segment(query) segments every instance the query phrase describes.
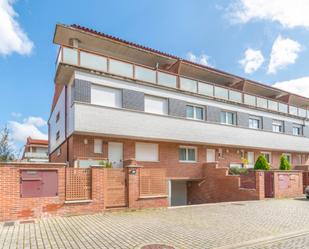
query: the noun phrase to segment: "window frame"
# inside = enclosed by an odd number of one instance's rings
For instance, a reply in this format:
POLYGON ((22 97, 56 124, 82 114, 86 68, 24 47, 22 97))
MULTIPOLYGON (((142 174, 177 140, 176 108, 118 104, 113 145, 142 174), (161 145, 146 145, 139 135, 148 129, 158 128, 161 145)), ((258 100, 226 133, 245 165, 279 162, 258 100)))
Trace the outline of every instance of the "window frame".
POLYGON ((260 130, 261 128, 261 118, 254 116, 249 116, 249 121, 248 119, 249 122, 248 127, 251 129, 260 130), (258 121, 258 127, 257 128, 253 127, 250 127, 250 120, 253 120, 258 121))
POLYGON ((165 116, 169 115, 168 104, 168 98, 152 95, 145 94, 144 97, 144 112, 147 113, 158 115, 162 115, 165 116), (158 99, 158 100, 160 99, 164 101, 163 111, 162 113, 156 112, 151 112, 146 110, 146 100, 147 98, 158 99))
POLYGON ((57 142, 60 138, 60 131, 59 129, 56 133, 56 140, 57 142))
POLYGON ((160 162, 160 150, 159 143, 155 143, 139 142, 135 142, 135 157, 136 161, 143 162, 160 162), (149 145, 153 145, 151 146, 155 145, 156 149, 155 147, 157 155, 156 156, 156 160, 140 160, 137 155, 138 153, 137 154, 138 145, 146 145, 144 144, 149 145))
POLYGON ((302 132, 303 128, 302 125, 298 124, 293 124, 292 127, 292 134, 295 136, 302 136, 303 134, 303 130, 302 132), (297 134, 294 133, 294 128, 298 129, 299 131, 299 133, 297 134))
POLYGON ((284 121, 278 120, 273 120, 272 123, 272 132, 279 133, 284 133, 284 121), (281 127, 281 131, 276 131, 275 132, 274 127, 281 127), (281 123, 281 126, 278 124, 281 123))
POLYGON ((285 156, 289 163, 292 164, 292 154, 290 153, 282 153, 283 156, 285 156), (289 160, 288 158, 289 156, 289 160))
POLYGON ((93 152, 96 154, 102 154, 103 152, 103 140, 101 139, 94 139, 94 141, 93 146, 94 144, 93 150, 94 148, 93 152), (97 146, 96 142, 100 142, 101 150, 100 151, 96 151, 96 144, 97 146))
POLYGON ((198 148, 195 146, 189 146, 181 145, 180 147, 179 145, 178 152, 178 158, 180 163, 196 163, 198 162, 197 158, 198 154, 198 148), (188 160, 189 153, 188 152, 189 149, 194 149, 195 160, 188 160), (186 151, 186 160, 181 160, 180 157, 180 149, 185 149, 186 151))
POLYGON ((234 126, 237 124, 237 119, 236 112, 225 110, 221 110, 220 113, 220 124, 234 126), (227 119, 228 121, 227 115, 228 113, 232 114, 232 124, 227 123, 227 119), (225 113, 225 123, 222 123, 222 119, 221 118, 222 113, 225 113))
POLYGON ((269 162, 267 163, 271 164, 272 162, 272 153, 270 152, 265 151, 261 151, 261 155, 262 153, 265 157, 267 161, 267 157, 264 155, 269 155, 269 162))
POLYGON ((201 121, 205 121, 205 107, 202 106, 189 103, 187 104, 186 105, 186 119, 195 120, 201 121), (187 116, 187 109, 188 107, 192 107, 193 109, 193 116, 192 118, 187 116), (197 112, 196 113, 197 108, 201 108, 202 110, 202 119, 198 119, 196 114, 197 112))

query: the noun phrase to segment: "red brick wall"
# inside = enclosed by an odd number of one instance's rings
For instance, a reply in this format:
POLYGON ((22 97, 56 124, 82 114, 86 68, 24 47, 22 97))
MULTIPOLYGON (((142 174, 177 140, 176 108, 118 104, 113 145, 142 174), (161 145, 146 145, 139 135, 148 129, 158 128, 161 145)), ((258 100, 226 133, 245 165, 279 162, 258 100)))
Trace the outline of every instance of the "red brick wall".
MULTIPOLYGON (((91 194, 91 202, 79 202, 69 203, 65 201, 65 164, 39 164, 21 163, 17 164, 0 165, 0 221, 37 218, 55 215, 59 215, 86 214, 104 211, 105 207, 104 169, 99 167, 92 167, 91 194), (20 170, 24 169, 44 169, 42 170, 50 169, 57 170, 58 174, 58 196, 52 197, 43 197, 21 198, 20 191, 20 170)), ((128 208, 147 208, 166 207, 168 204, 167 197, 141 199, 139 196, 139 173, 139 168, 136 175, 130 175, 126 176, 128 181, 128 189, 130 196, 128 203, 128 208)))
POLYGON ((274 176, 274 197, 277 198, 290 198, 299 197, 303 195, 303 175, 302 171, 287 171, 289 172, 283 171, 275 171, 273 172, 274 176), (286 184, 282 184, 286 179, 286 184), (284 185, 286 186, 284 187, 280 187, 284 185))
POLYGON ((191 182, 188 187, 188 199, 189 203, 193 204, 210 203, 217 202, 234 201, 255 200, 259 200, 264 198, 264 173, 260 171, 255 172, 256 176, 256 180, 255 189, 248 189, 240 188, 240 177, 235 175, 228 175, 228 168, 218 167, 217 163, 206 163, 204 166, 204 180, 200 182, 191 182))
MULTIPOLYGON (((255 153, 255 161, 261 152, 261 150, 236 148, 202 145, 195 145, 198 149, 198 163, 180 163, 178 157, 178 151, 179 145, 192 145, 192 144, 161 142, 152 142, 159 144, 159 162, 138 162, 144 166, 151 166, 167 168, 167 173, 168 177, 180 177, 199 178, 202 174, 202 166, 206 159, 206 148, 212 148, 216 150, 216 159, 220 167, 227 167, 231 163, 241 163, 242 150, 246 154, 249 150, 255 153), (218 157, 219 148, 221 148, 223 153, 221 158, 218 157)), ((81 159, 95 159, 100 160, 108 158, 108 142, 122 142, 124 149, 124 160, 131 158, 135 158, 135 142, 140 140, 135 140, 116 138, 76 135, 74 135, 69 138, 69 162, 72 167, 74 160, 81 159), (103 140, 103 154, 98 154, 94 153, 94 140, 95 138, 103 140), (85 144, 85 139, 87 140, 87 144, 85 144)), ((272 152, 272 162, 271 164, 273 169, 279 169, 280 155, 285 152, 262 150, 272 152)), ((304 164, 308 159, 308 155, 300 153, 292 153, 292 161, 295 165, 297 159, 296 155, 302 155, 304 164)), ((54 152, 51 156, 51 162, 66 162, 66 158, 56 156, 54 152)), ((66 148, 63 148, 62 151, 65 152, 66 148)))

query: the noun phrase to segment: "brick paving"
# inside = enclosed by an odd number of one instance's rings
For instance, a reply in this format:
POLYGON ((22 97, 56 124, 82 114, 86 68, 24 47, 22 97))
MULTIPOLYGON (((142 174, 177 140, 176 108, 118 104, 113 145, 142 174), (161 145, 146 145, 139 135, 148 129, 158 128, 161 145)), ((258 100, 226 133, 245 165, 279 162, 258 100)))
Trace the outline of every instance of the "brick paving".
MULTIPOLYGON (((163 244, 178 248, 231 248, 235 245, 271 236, 276 237, 287 233, 308 230, 309 235, 309 201, 283 199, 285 200, 272 200, 253 202, 224 203, 211 205, 195 206, 184 208, 156 210, 147 210, 131 212, 110 212, 91 215, 64 217, 54 217, 35 220, 34 223, 23 223, 17 222, 12 226, 6 226, 5 223, 0 223, 0 248, 60 248, 139 248, 148 244, 163 244)), ((269 244, 258 243, 238 248, 309 248, 309 236, 304 235, 269 244)))

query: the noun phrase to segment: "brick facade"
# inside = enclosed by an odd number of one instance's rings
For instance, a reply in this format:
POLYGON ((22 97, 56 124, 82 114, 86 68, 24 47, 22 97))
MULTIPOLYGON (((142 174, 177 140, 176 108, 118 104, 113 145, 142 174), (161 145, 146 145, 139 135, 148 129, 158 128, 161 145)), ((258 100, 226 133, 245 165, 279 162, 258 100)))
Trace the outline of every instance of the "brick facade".
MULTIPOLYGON (((159 143, 159 162, 138 162, 144 166, 151 166, 167 168, 167 173, 168 177, 173 178, 185 177, 190 178, 200 178, 202 175, 202 166, 205 161, 206 163, 206 149, 216 149, 216 160, 220 167, 228 167, 230 163, 241 163, 241 157, 246 155, 247 152, 254 152, 255 161, 261 152, 271 152, 271 165, 272 169, 279 169, 280 157, 282 153, 286 153, 286 151, 277 151, 224 147, 203 145, 198 145, 182 143, 160 142, 152 141, 152 143, 159 143), (178 151, 180 145, 196 146, 198 150, 198 159, 196 163, 183 163, 179 162, 179 156, 178 151), (222 156, 218 157, 219 151, 222 151, 222 156)), ((73 135, 68 138, 66 142, 61 145, 61 155, 57 157, 57 150, 50 154, 50 158, 51 162, 69 162, 72 167, 75 160, 82 159, 104 160, 108 158, 108 142, 123 142, 123 156, 124 160, 132 158, 135 158, 135 142, 146 142, 142 141, 120 138, 116 138, 93 136, 73 135), (103 139, 103 152, 100 154, 94 153, 94 139, 103 139), (69 158, 67 158, 66 145, 67 141, 69 144, 69 158)), ((297 157, 300 155, 302 159, 301 164, 304 164, 308 162, 308 154, 298 153, 291 153, 292 157, 292 164, 294 165, 298 164, 297 157)))
MULTIPOLYGON (((39 164, 21 163, 19 164, 0 164, 0 221, 38 218, 43 217, 47 217, 53 215, 68 215, 85 214, 106 211, 105 202, 106 194, 104 184, 104 171, 110 169, 104 169, 100 167, 91 167, 91 200, 82 201, 66 201, 65 191, 66 177, 66 164, 39 164), (20 170, 57 170, 58 174, 58 195, 53 197, 33 197, 29 198, 21 197, 20 170)), ((150 208, 164 207, 168 206, 167 196, 158 197, 154 196, 146 199, 139 198, 139 172, 142 168, 136 168, 136 175, 131 175, 127 172, 128 195, 130 197, 126 206, 133 209, 142 208, 150 208)))

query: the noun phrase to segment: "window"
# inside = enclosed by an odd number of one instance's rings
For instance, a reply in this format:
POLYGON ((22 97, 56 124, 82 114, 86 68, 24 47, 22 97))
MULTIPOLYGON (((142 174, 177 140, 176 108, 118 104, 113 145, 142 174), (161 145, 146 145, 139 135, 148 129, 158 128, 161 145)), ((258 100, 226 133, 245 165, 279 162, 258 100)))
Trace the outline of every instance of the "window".
POLYGON ((292 129, 293 135, 298 136, 300 136, 302 133, 302 127, 299 125, 293 125, 293 131, 292 129))
POLYGON ((102 153, 103 151, 102 144, 102 140, 100 139, 94 139, 94 153, 102 153))
POLYGON ((204 120, 204 108, 202 107, 190 105, 187 105, 186 108, 186 117, 190 119, 200 120, 204 120))
POLYGON ((271 152, 261 152, 261 154, 265 156, 267 162, 270 163, 271 163, 271 152))
POLYGON ((220 118, 221 124, 235 125, 236 124, 235 113, 231 112, 223 111, 221 111, 220 118))
POLYGON ((259 129, 261 128, 260 119, 257 117, 249 117, 249 128, 254 129, 259 129))
POLYGON ((145 96, 145 112, 167 115, 168 113, 168 108, 167 99, 158 97, 150 96, 145 96))
POLYGON ((57 131, 56 134, 56 139, 57 141, 60 137, 60 131, 57 131))
POLYGON ((179 161, 182 162, 196 162, 197 154, 197 148, 195 147, 191 147, 181 146, 179 149, 179 161))
POLYGON ((138 142, 135 146, 135 156, 137 161, 148 161, 155 162, 159 161, 159 153, 158 144, 148 143, 142 143, 138 142))
POLYGON ((272 124, 272 128, 273 132, 282 133, 283 131, 283 121, 274 120, 272 124))
POLYGON ((122 106, 122 94, 121 90, 117 89, 100 86, 96 85, 92 85, 91 88, 91 102, 92 104, 105 106, 121 108, 122 106))
POLYGON ((301 165, 302 163, 302 156, 301 155, 297 155, 296 158, 296 165, 301 165))
POLYGON ((58 112, 56 116, 56 123, 59 121, 60 117, 60 112, 58 112))
POLYGON ((60 156, 61 154, 61 148, 58 148, 57 151, 57 156, 60 156))
POLYGON ((286 158, 291 165, 292 162, 292 155, 289 153, 283 153, 282 155, 286 157, 286 158))

